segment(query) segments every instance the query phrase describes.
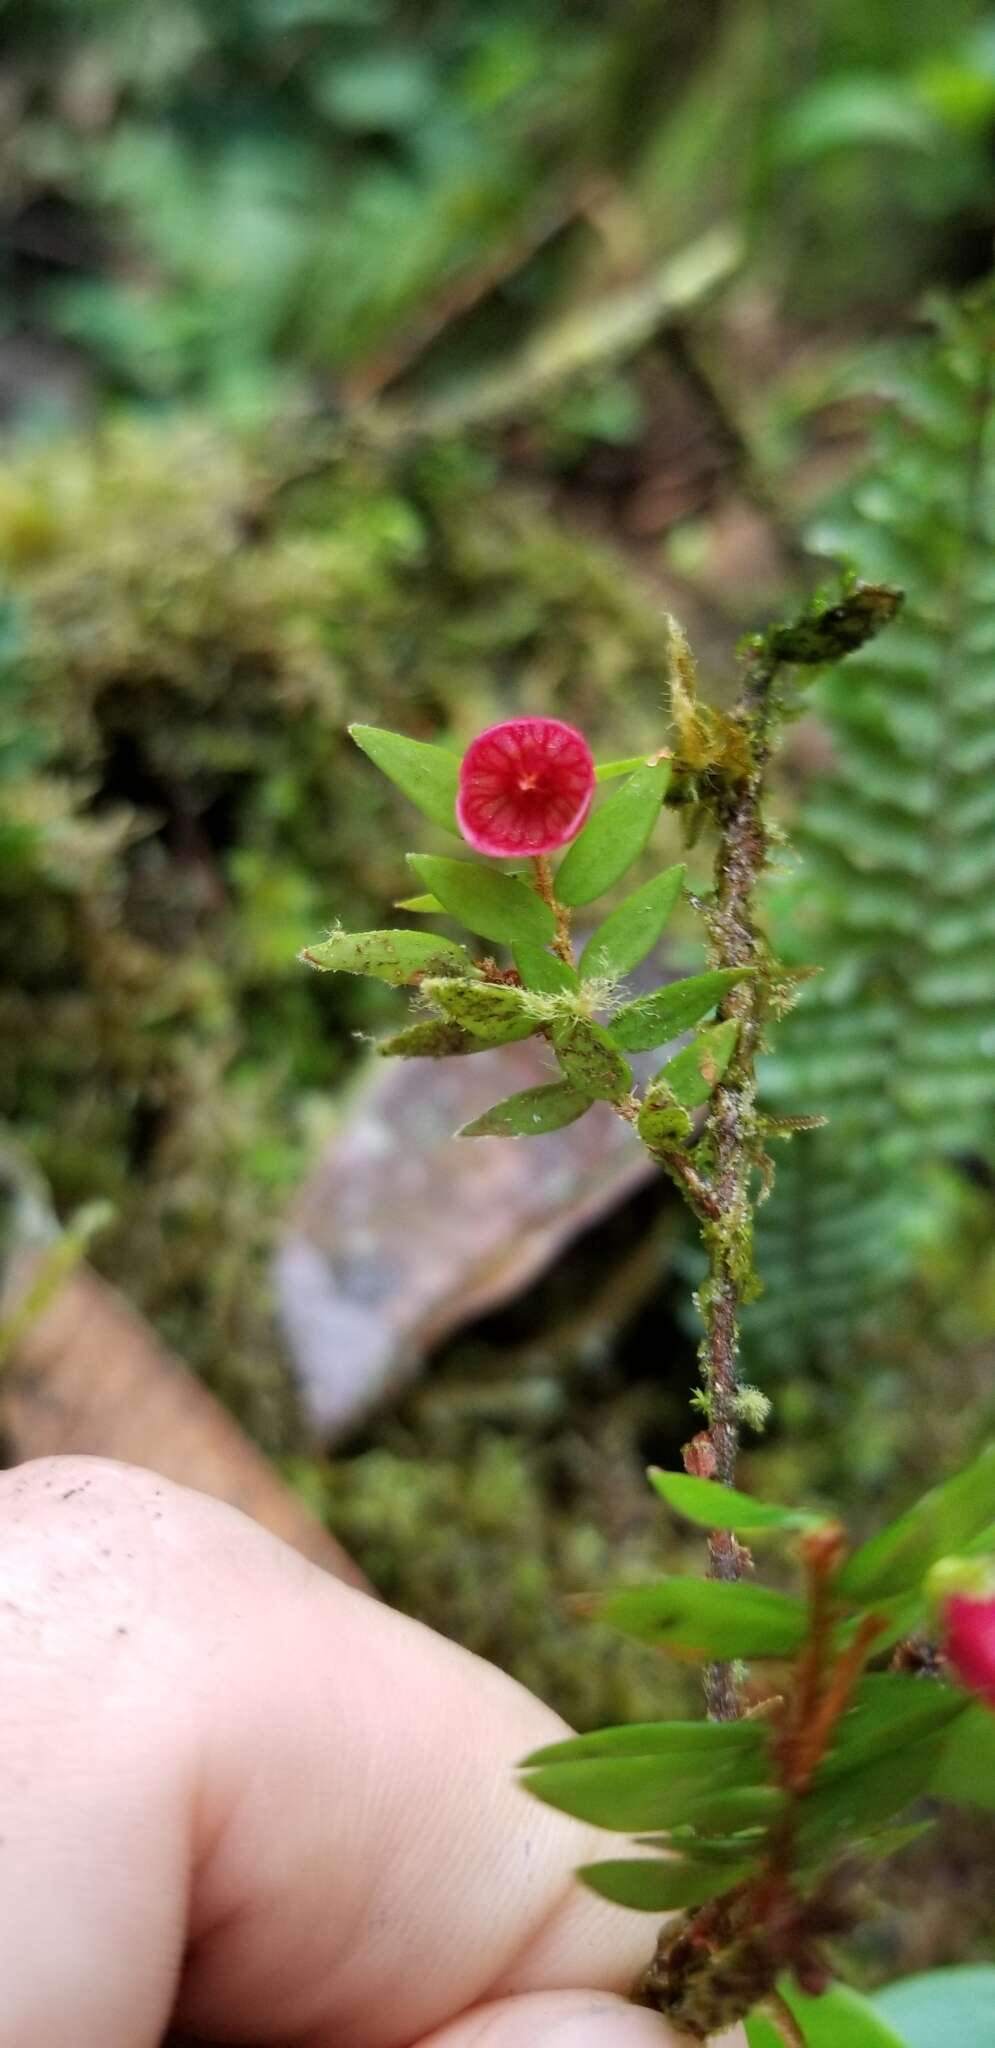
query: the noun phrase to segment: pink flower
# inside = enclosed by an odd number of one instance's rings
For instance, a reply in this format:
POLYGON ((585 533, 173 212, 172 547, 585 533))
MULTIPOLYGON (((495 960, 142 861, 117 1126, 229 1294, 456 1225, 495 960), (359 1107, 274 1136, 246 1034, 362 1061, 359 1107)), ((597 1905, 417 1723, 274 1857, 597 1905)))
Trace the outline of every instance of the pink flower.
POLYGON ((595 768, 588 744, 577 730, 553 718, 519 718, 488 728, 471 742, 461 764, 456 816, 463 836, 479 853, 499 857, 547 854, 573 840, 586 820, 594 794, 595 768))
POLYGON ((991 1706, 995 1708, 995 1593, 983 1598, 973 1598, 962 1592, 951 1595, 946 1606, 946 1653, 963 1685, 982 1695, 991 1706))

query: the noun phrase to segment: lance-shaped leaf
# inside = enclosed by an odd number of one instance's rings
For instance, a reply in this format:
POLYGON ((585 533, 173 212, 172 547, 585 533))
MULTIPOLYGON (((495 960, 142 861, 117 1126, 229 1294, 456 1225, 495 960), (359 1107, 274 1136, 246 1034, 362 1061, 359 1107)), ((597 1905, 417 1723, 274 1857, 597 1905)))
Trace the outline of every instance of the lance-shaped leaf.
POLYGON ((944 1555, 958 1553, 995 1518, 995 1443, 991 1443, 972 1464, 921 1498, 916 1505, 860 1548, 843 1568, 838 1582, 842 1590, 857 1601, 870 1602, 917 1586, 931 1565, 944 1555))
POLYGON ((717 969, 672 983, 621 1008, 612 1021, 611 1032, 617 1043, 626 1051, 635 1052, 649 1050, 665 1043, 700 1021, 750 969, 717 969))
POLYGON ((459 757, 447 749, 415 740, 391 731, 354 723, 349 728, 350 736, 366 755, 409 799, 432 822, 458 836, 455 809, 459 772, 459 757))
POLYGON ((789 1657, 805 1639, 807 1620, 804 1604, 788 1595, 759 1585, 673 1577, 642 1587, 626 1588, 597 1599, 589 1609, 598 1619, 639 1640, 655 1643, 686 1658, 789 1657))
POLYGON ((539 945, 524 942, 514 945, 513 958, 523 983, 528 989, 544 994, 576 993, 580 986, 580 979, 575 969, 539 945))
POLYGON ((555 936, 554 913, 537 894, 518 879, 474 862, 435 856, 409 854, 408 861, 415 873, 448 912, 476 933, 510 947, 522 942, 544 946, 555 936))
POLYGON ((618 759, 596 765, 595 776, 597 783, 617 779, 624 775, 630 775, 646 764, 648 756, 637 756, 618 759))
POLYGON ((324 941, 304 950, 300 956, 303 961, 318 969, 372 977, 396 986, 408 985, 427 976, 473 976, 478 972, 464 948, 452 941, 427 933, 402 930, 387 930, 356 933, 335 932, 324 941))
POLYGON ((583 1866, 576 1873, 588 1887, 600 1896, 616 1904, 638 1910, 660 1913, 701 1904, 727 1890, 749 1875, 756 1864, 748 1859, 729 1866, 696 1862, 685 1857, 651 1860, 619 1859, 583 1866))
POLYGON ((679 897, 685 871, 684 864, 678 864, 653 878, 631 894, 607 917, 585 946, 580 961, 581 975, 602 976, 617 981, 633 970, 656 945, 679 897))
POLYGON ((422 894, 396 900, 394 907, 405 912, 426 915, 437 915, 443 913, 444 907, 435 897, 427 894, 422 894))
POLYGON ((531 1752, 523 1766, 636 1756, 664 1759, 680 1771, 686 1759, 704 1758, 708 1767, 731 1754, 758 1763, 767 1741, 767 1732, 757 1720, 724 1723, 683 1721, 624 1724, 573 1736, 531 1752))
POLYGON ((522 1781, 526 1789, 550 1806, 593 1824, 631 1833, 665 1829, 692 1822, 703 1800, 714 1799, 719 1789, 747 1788, 759 1765, 748 1752, 727 1751, 716 1756, 701 1751, 683 1754, 679 1760, 649 1756, 598 1758, 538 1766, 525 1772, 522 1781))
POLYGON ((579 1091, 566 1081, 526 1089, 502 1101, 459 1130, 459 1137, 526 1137, 542 1135, 562 1128, 575 1121, 591 1107, 591 1097, 579 1091))
POLYGON ((445 978, 439 979, 427 978, 421 984, 423 994, 456 1025, 493 1045, 513 1042, 533 1034, 537 1022, 524 1008, 521 992, 516 988, 498 983, 445 978))
POLYGON ((853 1703, 835 1727, 832 1747, 820 1767, 820 1782, 841 1772, 857 1768, 950 1726, 969 1709, 968 1696, 956 1687, 922 1681, 895 1673, 866 1674, 856 1691, 853 1703))
MULTIPOLYGON (((440 1058, 478 1053, 489 1049, 487 1040, 471 1034, 453 1023, 441 1018, 426 1018, 411 1025, 379 1043, 376 1048, 379 1055, 386 1057, 417 1058, 440 1058)), ((500 1040, 491 1043, 504 1043, 508 1041, 500 1040)))
POLYGON ((825 1518, 761 1501, 719 1482, 688 1474, 650 1468, 648 1476, 655 1490, 675 1511, 702 1527, 720 1529, 753 1536, 767 1531, 788 1534, 819 1525, 825 1518))
POLYGON ((827 1773, 820 1771, 801 1807, 798 1826, 799 1855, 817 1859, 864 1837, 926 1793, 937 1769, 944 1744, 944 1733, 939 1731, 880 1754, 853 1769, 827 1773))
POLYGON ((666 1149, 684 1143, 691 1134, 693 1126, 690 1114, 678 1101, 667 1085, 657 1080, 649 1087, 640 1106, 637 1126, 640 1136, 648 1147, 659 1149, 666 1149))
POLYGON ((693 1109, 704 1104, 725 1074, 737 1040, 739 1027, 737 1019, 728 1019, 702 1030, 692 1042, 666 1063, 653 1085, 664 1084, 685 1108, 693 1109))
POLYGON ((552 1038, 558 1060, 569 1081, 592 1099, 616 1102, 633 1089, 633 1077, 631 1068, 604 1027, 580 1015, 564 1017, 553 1025, 552 1038))
POLYGON ((595 899, 620 880, 645 847, 662 806, 670 775, 669 759, 653 763, 645 761, 614 795, 598 808, 569 849, 556 875, 556 892, 561 902, 570 906, 583 905, 595 899))

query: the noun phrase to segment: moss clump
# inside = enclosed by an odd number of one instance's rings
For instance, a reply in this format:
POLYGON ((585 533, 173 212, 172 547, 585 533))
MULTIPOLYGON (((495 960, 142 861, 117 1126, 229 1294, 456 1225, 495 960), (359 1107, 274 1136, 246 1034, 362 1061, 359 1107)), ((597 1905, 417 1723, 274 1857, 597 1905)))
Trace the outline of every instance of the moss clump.
POLYGON ((369 718, 424 736, 463 737, 511 707, 566 708, 610 744, 621 730, 653 732, 660 687, 660 620, 619 564, 586 541, 569 537, 540 504, 499 484, 489 460, 457 446, 378 451, 344 444, 308 483, 283 489, 279 466, 299 463, 301 449, 247 442, 194 419, 158 424, 121 418, 90 439, 35 444, 14 455, 0 484, 0 563, 12 604, 0 708, 5 823, 0 866, 0 1113, 14 1121, 48 1175, 61 1208, 101 1194, 115 1205, 118 1222, 100 1243, 99 1261, 271 1447, 287 1441, 288 1412, 264 1277, 272 1234, 360 1035, 393 1016, 390 994, 303 973, 294 956, 323 924, 376 922, 405 881, 400 852, 416 821, 344 738, 347 720, 369 718))

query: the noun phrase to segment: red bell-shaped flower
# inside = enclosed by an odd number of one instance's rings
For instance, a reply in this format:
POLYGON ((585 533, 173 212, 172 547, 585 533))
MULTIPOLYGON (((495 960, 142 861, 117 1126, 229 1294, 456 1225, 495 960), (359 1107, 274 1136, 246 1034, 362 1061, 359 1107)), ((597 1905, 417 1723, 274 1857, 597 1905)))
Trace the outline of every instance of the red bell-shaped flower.
POLYGON ((954 1592, 946 1604, 946 1654, 962 1683, 985 1698, 995 1708, 995 1593, 976 1599, 963 1592, 954 1592))
POLYGON ((512 720, 486 729, 469 746, 461 764, 456 814, 462 835, 479 852, 494 857, 534 856, 549 853, 572 841, 585 822, 595 790, 595 766, 585 738, 571 726, 555 719, 535 717, 512 720))

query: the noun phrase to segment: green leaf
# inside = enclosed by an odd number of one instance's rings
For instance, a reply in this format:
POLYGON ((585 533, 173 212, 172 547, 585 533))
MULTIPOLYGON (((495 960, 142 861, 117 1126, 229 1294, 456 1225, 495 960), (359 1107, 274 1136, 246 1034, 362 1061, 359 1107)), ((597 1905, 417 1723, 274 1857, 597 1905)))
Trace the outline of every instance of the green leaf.
POLYGON ((995 1965, 969 1964, 922 1973, 888 1986, 874 1994, 871 2003, 879 2018, 896 2029, 904 2048, 995 2048, 995 1965))
POLYGON ((848 1848, 928 1792, 933 1781, 944 1740, 942 1731, 908 1743, 901 1748, 882 1753, 856 1768, 828 1773, 819 1772, 802 1808, 797 1837, 799 1854, 803 1860, 819 1860, 838 1847, 848 1848))
POLYGON ((725 1073, 735 1048, 739 1027, 737 1019, 729 1019, 701 1030, 692 1042, 665 1064, 655 1081, 666 1084, 678 1101, 687 1109, 693 1109, 705 1103, 725 1073))
POLYGON ((599 1620, 634 1638, 659 1644, 675 1653, 694 1658, 777 1657, 792 1655, 806 1637, 806 1611, 801 1602, 783 1593, 758 1585, 669 1577, 644 1587, 626 1588, 598 1599, 592 1610, 599 1620))
POLYGON ((351 737, 364 753, 409 799, 432 822, 459 837, 455 813, 460 762, 458 756, 445 749, 386 730, 354 723, 348 729, 351 737))
POLYGON ((748 1859, 736 1865, 698 1864, 688 1859, 673 1857, 667 1859, 640 1860, 630 1859, 611 1860, 580 1867, 577 1874, 588 1887, 602 1897, 620 1906, 657 1913, 698 1905, 732 1887, 748 1875, 753 1866, 748 1859))
POLYGON ((513 954, 515 964, 525 986, 532 991, 548 994, 573 993, 580 988, 580 980, 576 970, 542 947, 526 942, 514 945, 513 954))
POLYGON ((606 976, 615 982, 632 971, 656 945, 678 899, 686 870, 682 863, 666 870, 630 894, 605 920, 585 946, 580 959, 580 974, 591 977, 606 976))
POLYGON ((669 759, 654 763, 644 762, 619 790, 596 810, 565 856, 556 876, 556 892, 561 902, 574 907, 588 903, 618 882, 645 847, 660 811, 670 776, 669 759))
POLYGON ((450 913, 464 923, 470 930, 509 947, 522 942, 543 946, 555 935, 555 917, 546 903, 521 881, 498 870, 486 868, 476 863, 439 856, 408 854, 409 865, 450 913))
POLYGON ((839 1586, 848 1596, 865 1603, 918 1586, 929 1567, 941 1557, 964 1549, 995 1517, 995 1443, 991 1443, 972 1464, 924 1496, 907 1513, 881 1531, 853 1555, 839 1575, 839 1586))
POLYGON ((553 1025, 552 1038, 558 1060, 569 1081, 593 1099, 615 1102, 631 1091, 634 1082, 631 1069, 605 1028, 590 1019, 579 1016, 567 1016, 553 1025))
MULTIPOLYGON (((777 1988, 799 2024, 807 2048, 908 2048, 901 2038, 869 2002, 847 1987, 836 1983, 819 1997, 809 1997, 788 1981, 781 1981, 777 1988)), ((746 2021, 747 2048, 784 2048, 783 2037, 766 2017, 757 2010, 746 2021)))
MULTIPOLYGON (((384 1057, 419 1058, 439 1058, 479 1053, 491 1048, 488 1041, 463 1030, 454 1023, 438 1018, 429 1018, 415 1023, 379 1043, 376 1048, 379 1055, 384 1057)), ((506 1039, 490 1043, 507 1043, 506 1039)))
POLYGON ((406 912, 427 915, 436 915, 444 913, 444 906, 433 896, 425 894, 397 900, 393 907, 406 912))
POLYGON ((681 1105, 666 1084, 656 1080, 648 1089, 640 1106, 637 1124, 639 1135, 647 1146, 662 1150, 683 1144, 692 1133, 693 1125, 689 1112, 681 1105))
POLYGON ((437 980, 429 978, 422 982, 422 992, 453 1023, 477 1037, 486 1039, 492 1045, 513 1042, 532 1035, 537 1022, 524 1008, 520 990, 503 984, 445 978, 437 980))
POLYGON ((700 1021, 750 969, 722 969, 708 971, 693 977, 671 983, 649 995, 639 998, 620 1009, 612 1020, 611 1032, 617 1043, 628 1052, 649 1050, 665 1043, 700 1021))
POLYGON ((858 1686, 853 1703, 837 1725, 831 1749, 820 1767, 819 1782, 842 1771, 857 1768, 949 1725, 965 1712, 969 1703, 966 1695, 956 1687, 932 1683, 895 1673, 866 1674, 858 1686))
POLYGON ((973 1805, 988 1811, 995 1811, 995 1712, 979 1702, 971 1705, 947 1732, 928 1785, 931 1796, 958 1804, 973 1805))
POLYGON ((601 782, 632 774, 646 764, 647 756, 634 756, 596 765, 595 772, 596 782, 601 782))
POLYGON ((369 976, 396 986, 407 985, 426 976, 474 975, 477 970, 463 946, 431 934, 403 930, 355 933, 335 932, 326 940, 301 952, 300 959, 317 969, 369 976))
POLYGON ((655 1490, 675 1511, 702 1527, 722 1529, 754 1536, 765 1531, 789 1533, 817 1526, 825 1518, 763 1502, 718 1482, 683 1473, 666 1472, 658 1468, 650 1468, 648 1476, 655 1490))
POLYGON ((559 1129, 574 1122, 591 1107, 591 1098, 564 1081, 527 1089, 502 1101, 457 1132, 459 1137, 528 1137, 542 1135, 559 1129))
POLYGON ((734 1723, 700 1722, 664 1722, 624 1724, 570 1737, 535 1751, 524 1760, 524 1766, 635 1756, 663 1758, 682 1768, 687 1757, 693 1762, 698 1755, 721 1760, 730 1752, 759 1759, 768 1735, 759 1723, 742 1720, 734 1723))
POLYGON ((747 1781, 758 1766, 749 1752, 727 1751, 716 1756, 701 1750, 681 1756, 678 1761, 654 1756, 629 1756, 581 1760, 570 1763, 542 1765, 525 1771, 522 1781, 526 1789, 550 1806, 593 1824, 627 1832, 664 1829, 692 1821, 703 1799, 714 1799, 719 1788, 730 1789, 747 1781))

